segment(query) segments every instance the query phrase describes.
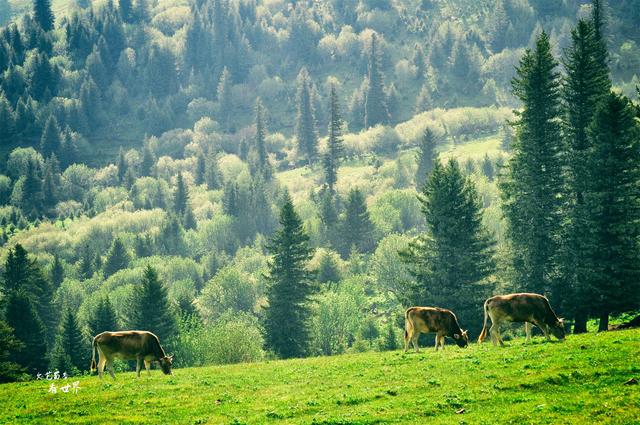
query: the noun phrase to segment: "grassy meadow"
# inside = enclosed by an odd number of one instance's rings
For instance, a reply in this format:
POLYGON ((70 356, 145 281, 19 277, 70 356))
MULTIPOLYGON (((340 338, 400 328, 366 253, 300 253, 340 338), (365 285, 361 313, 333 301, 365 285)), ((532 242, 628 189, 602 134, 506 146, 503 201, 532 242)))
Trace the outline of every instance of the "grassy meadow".
POLYGON ((465 350, 448 344, 444 352, 435 352, 432 347, 423 348, 422 353, 374 352, 326 357, 174 370, 174 376, 168 377, 155 370, 137 380, 134 373, 119 373, 115 382, 108 377, 102 382, 95 376, 81 377, 79 394, 64 393, 48 394, 49 381, 38 381, 0 385, 0 423, 15 424, 29 423, 142 424, 170 423, 175 424, 371 424, 404 423, 461 424, 574 424, 591 422, 601 424, 640 424, 640 393, 638 385, 624 385, 631 378, 640 378, 640 329, 568 337, 567 341, 548 343, 537 337, 527 346, 521 338, 510 341, 505 348, 473 344, 465 350))

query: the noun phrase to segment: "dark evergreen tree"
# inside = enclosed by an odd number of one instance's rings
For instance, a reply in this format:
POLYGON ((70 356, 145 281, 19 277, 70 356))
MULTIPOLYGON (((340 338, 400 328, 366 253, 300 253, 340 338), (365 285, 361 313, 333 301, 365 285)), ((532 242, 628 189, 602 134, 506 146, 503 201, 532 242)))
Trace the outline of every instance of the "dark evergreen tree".
POLYGON ((196 158, 195 185, 200 185, 204 183, 206 179, 206 173, 207 169, 205 156, 200 150, 197 154, 196 158))
POLYGON ((135 253, 137 258, 141 258, 148 257, 153 255, 153 242, 151 237, 149 234, 141 235, 136 235, 134 246, 135 246, 135 253))
POLYGON ((86 351, 80 348, 84 346, 84 341, 78 323, 76 316, 71 308, 67 308, 64 312, 53 349, 51 355, 51 366, 61 372, 73 373, 75 368, 78 371, 86 369, 88 365, 87 356, 82 354, 86 351))
POLYGON ((36 309, 32 300, 32 296, 23 290, 10 292, 6 299, 6 305, 5 318, 7 325, 13 329, 13 333, 15 337, 21 344, 21 348, 12 350, 9 360, 13 363, 16 363, 25 369, 27 373, 33 375, 38 372, 45 372, 47 367, 47 358, 46 354, 47 350, 45 327, 37 313, 36 309))
POLYGON ((59 164, 55 154, 51 154, 50 158, 46 161, 44 169, 44 175, 42 183, 42 190, 43 206, 45 207, 45 211, 51 211, 57 203, 59 199, 59 192, 61 185, 61 178, 59 164))
POLYGON ((142 282, 135 287, 131 303, 130 316, 129 314, 128 323, 131 329, 144 329, 152 332, 158 336, 161 341, 167 341, 176 334, 177 328, 176 319, 173 314, 167 295, 167 290, 163 284, 159 280, 157 272, 152 266, 148 265, 145 269, 142 282))
POLYGON ((58 255, 54 253, 54 258, 53 263, 49 272, 49 280, 53 286, 54 290, 60 287, 65 277, 65 273, 62 261, 58 255))
POLYGON ((259 97, 256 101, 255 110, 255 121, 256 133, 254 143, 251 149, 250 156, 253 163, 253 174, 260 173, 266 180, 270 180, 272 176, 272 171, 268 156, 266 145, 267 130, 266 127, 265 109, 259 97))
POLYGON ((186 211, 189 200, 189 193, 183 178, 182 173, 178 173, 176 180, 176 187, 174 193, 174 211, 178 216, 182 217, 186 211))
POLYGON ((324 167, 325 181, 330 191, 333 192, 338 177, 337 174, 340 160, 344 154, 344 150, 342 136, 342 132, 344 124, 340 113, 339 102, 335 85, 332 85, 330 95, 330 118, 328 132, 327 150, 324 156, 324 167))
POLYGON ((85 245, 84 249, 82 250, 78 267, 78 271, 80 275, 83 279, 90 279, 93 275, 95 271, 95 256, 94 251, 90 249, 88 245, 85 245))
POLYGON ((386 124, 389 120, 389 114, 386 102, 386 98, 382 73, 381 59, 378 47, 377 37, 374 33, 372 36, 369 55, 368 76, 368 84, 364 103, 365 109, 365 113, 364 122, 365 128, 371 127, 377 124, 386 124))
POLYGON ((197 228, 197 222, 192 209, 191 204, 187 203, 184 213, 182 217, 182 221, 184 229, 188 230, 192 230, 197 228))
POLYGON ((435 152, 436 144, 436 140, 435 135, 431 129, 427 127, 424 132, 419 144, 418 149, 419 149, 416 157, 418 164, 415 179, 416 187, 420 190, 431 173, 437 160, 437 153, 435 152))
POLYGON ((507 166, 508 173, 500 183, 503 210, 508 226, 507 232, 512 245, 515 280, 519 289, 543 294, 551 289, 553 273, 557 270, 558 240, 560 232, 563 184, 561 154, 559 74, 556 70, 557 63, 553 57, 547 34, 542 32, 533 51, 527 50, 517 68, 517 77, 512 81, 514 93, 523 103, 523 109, 517 112, 517 119, 514 124, 516 131, 516 139, 513 144, 513 154, 507 166))
POLYGON ((8 145, 11 141, 15 133, 16 127, 16 119, 10 104, 5 95, 1 90, 0 93, 0 145, 8 145))
POLYGON ((158 249, 163 255, 183 255, 186 249, 184 238, 184 230, 178 217, 173 214, 169 215, 161 226, 157 241, 158 249))
POLYGON ((222 185, 222 179, 219 171, 217 159, 215 154, 210 154, 206 162, 207 167, 205 173, 205 179, 208 190, 214 190, 219 189, 222 185))
POLYGON ((151 176, 155 173, 153 173, 156 161, 156 159, 148 141, 144 145, 143 151, 142 160, 140 167, 140 176, 143 177, 151 176))
POLYGON ((12 360, 14 353, 21 351, 24 347, 24 344, 15 337, 13 329, 2 319, 0 322, 0 383, 12 382, 18 379, 18 377, 25 371, 18 363, 12 360))
POLYGON ((489 181, 493 181, 493 180, 495 176, 495 171, 494 166, 492 161, 489 157, 488 154, 485 154, 481 166, 483 174, 486 176, 489 181))
POLYGON ((340 282, 341 278, 341 273, 338 265, 334 257, 330 253, 324 252, 320 259, 318 266, 316 279, 320 283, 335 283, 340 282))
POLYGON ((42 190, 42 179, 40 173, 40 165, 34 160, 28 160, 27 167, 22 186, 22 189, 20 205, 24 214, 31 218, 35 218, 41 216, 42 212, 43 197, 42 190))
POLYGON ((317 149, 318 137, 316 125, 315 111, 311 99, 309 75, 306 68, 302 68, 298 76, 297 103, 297 110, 295 131, 295 135, 298 145, 298 152, 305 157, 308 164, 310 165, 315 161, 317 154, 317 149))
POLYGON ((579 260, 588 262, 588 267, 592 272, 587 278, 587 284, 578 283, 577 293, 587 292, 586 297, 580 296, 581 301, 585 298, 591 312, 599 318, 599 331, 608 330, 609 315, 637 309, 640 305, 640 264, 637 260, 640 256, 640 247, 637 240, 640 235, 640 189, 637 184, 640 179, 640 126, 636 120, 632 103, 626 98, 611 92, 599 105, 589 130, 589 136, 592 147, 588 153, 589 175, 589 186, 585 196, 585 205, 591 213, 588 219, 588 228, 593 236, 593 242, 590 246, 590 256, 579 260))
POLYGON ((116 163, 118 174, 118 178, 120 182, 120 183, 124 183, 125 179, 125 176, 128 170, 129 166, 124 154, 124 149, 123 151, 122 146, 119 150, 118 158, 116 163))
POLYGON ((479 330, 477 317, 481 317, 483 299, 492 291, 487 279, 495 270, 493 255, 494 242, 483 225, 480 199, 475 187, 469 177, 465 177, 456 161, 451 159, 445 167, 437 162, 431 175, 423 187, 421 200, 423 213, 426 219, 427 232, 411 242, 407 251, 401 254, 418 282, 409 290, 412 303, 416 305, 426 305, 445 306, 454 310, 462 326, 470 326, 474 332, 479 330))
POLYGON ((132 22, 133 17, 133 13, 132 0, 119 0, 118 2, 120 13, 120 15, 123 21, 128 23, 132 22))
POLYGON ((309 238, 303 228, 303 224, 296 212, 291 199, 287 196, 280 213, 280 228, 273 237, 268 247, 269 253, 273 256, 268 266, 269 270, 267 278, 268 283, 266 292, 268 303, 264 315, 265 340, 268 348, 282 358, 301 357, 308 353, 309 337, 308 325, 310 316, 309 304, 309 297, 316 291, 306 266, 312 255, 312 250, 309 246, 309 238))
POLYGON ((233 111, 233 100, 231 91, 232 85, 231 75, 226 67, 225 67, 220 77, 217 88, 218 112, 217 118, 224 130, 228 130, 232 121, 233 111))
POLYGON ((347 199, 345 207, 345 213, 340 225, 341 247, 341 253, 345 258, 354 247, 358 252, 363 253, 371 252, 375 248, 374 227, 369 215, 364 194, 357 188, 351 190, 347 199))
POLYGON ((589 184, 590 166, 587 160, 590 145, 587 135, 588 128, 593 118, 599 100, 607 95, 610 85, 608 74, 604 73, 598 63, 598 47, 593 23, 580 20, 571 34, 572 43, 565 53, 564 65, 567 73, 562 92, 565 105, 565 111, 563 123, 567 154, 567 180, 566 207, 567 217, 564 221, 561 249, 560 276, 554 288, 555 300, 564 312, 571 314, 574 318, 574 333, 586 332, 588 313, 587 305, 580 296, 588 293, 578 288, 589 281, 593 271, 589 267, 589 263, 574 260, 585 258, 593 242, 588 222, 592 212, 583 200, 589 184))
POLYGON ((88 331, 90 336, 95 336, 102 332, 109 331, 115 331, 119 329, 117 317, 116 313, 108 297, 105 296, 99 300, 87 322, 88 331))
POLYGON ((40 27, 44 31, 51 31, 54 27, 54 15, 51 8, 50 0, 34 0, 33 7, 33 16, 35 21, 40 27))
POLYGON ((103 272, 105 279, 117 272, 128 267, 130 262, 130 256, 120 237, 116 237, 113 241, 105 262, 104 261, 103 272))

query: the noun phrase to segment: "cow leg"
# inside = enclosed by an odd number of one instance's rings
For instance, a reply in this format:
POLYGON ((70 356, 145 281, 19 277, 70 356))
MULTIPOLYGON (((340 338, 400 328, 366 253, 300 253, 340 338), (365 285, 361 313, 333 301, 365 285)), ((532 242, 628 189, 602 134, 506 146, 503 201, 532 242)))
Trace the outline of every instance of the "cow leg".
POLYGON ((404 353, 407 353, 409 346, 409 344, 412 338, 412 330, 405 330, 404 337, 404 353))
POLYGON ((530 322, 525 322, 524 327, 525 325, 525 330, 526 338, 525 342, 527 343, 530 342, 531 338, 531 328, 532 326, 530 322))
POLYGON ((493 345, 496 346, 497 346, 497 344, 498 338, 497 340, 498 325, 495 323, 497 322, 492 321, 492 325, 490 329, 490 337, 493 345))
POLYGON ((136 373, 138 379, 140 376, 141 365, 141 361, 140 357, 137 357, 136 360, 136 373))
POLYGON ((146 369, 149 376, 151 375, 150 369, 151 363, 150 361, 144 360, 145 369, 146 369))
POLYGON ((445 348, 445 336, 443 335, 439 335, 439 339, 440 345, 443 351, 445 348))
POLYGON ((417 353, 419 352, 419 348, 418 341, 420 334, 420 332, 414 331, 414 333, 411 340, 412 340, 412 343, 415 349, 416 354, 417 353))
POLYGON ((113 363, 113 360, 109 360, 106 362, 106 366, 112 378, 115 380, 115 375, 113 363))
POLYGON ((99 360, 97 370, 98 368, 98 373, 101 380, 103 378, 104 370, 106 362, 106 358, 102 352, 99 352, 99 360))

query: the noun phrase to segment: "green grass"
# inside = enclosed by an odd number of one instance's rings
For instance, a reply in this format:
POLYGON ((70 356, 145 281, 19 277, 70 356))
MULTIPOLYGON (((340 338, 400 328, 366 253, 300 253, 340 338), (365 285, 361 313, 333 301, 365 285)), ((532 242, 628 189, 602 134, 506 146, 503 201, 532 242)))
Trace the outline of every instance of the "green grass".
POLYGON ((569 337, 565 342, 546 343, 540 338, 525 346, 521 338, 510 342, 506 348, 495 348, 489 344, 461 349, 448 345, 446 351, 436 353, 430 346, 418 354, 403 355, 400 351, 362 354, 175 370, 173 376, 167 377, 155 369, 150 377, 136 379, 134 373, 119 373, 115 382, 109 378, 101 381, 95 376, 80 378, 80 394, 47 394, 48 382, 40 381, 0 385, 0 423, 174 423, 195 424, 202 423, 363 424, 401 423, 470 424, 544 424, 583 423, 638 424, 640 416, 640 392, 638 386, 624 385, 631 377, 640 378, 640 330, 622 331, 569 337))

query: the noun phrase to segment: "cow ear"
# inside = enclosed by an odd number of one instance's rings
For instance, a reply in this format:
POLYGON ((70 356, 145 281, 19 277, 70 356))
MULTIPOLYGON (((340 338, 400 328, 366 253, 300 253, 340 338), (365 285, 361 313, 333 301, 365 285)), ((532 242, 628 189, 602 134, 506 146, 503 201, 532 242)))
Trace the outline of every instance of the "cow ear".
POLYGON ((457 334, 455 334, 452 336, 456 339, 459 339, 460 337, 460 335, 456 333, 457 334))
POLYGON ((467 336, 467 330, 464 330, 463 332, 462 330, 462 334, 463 336, 467 336))

